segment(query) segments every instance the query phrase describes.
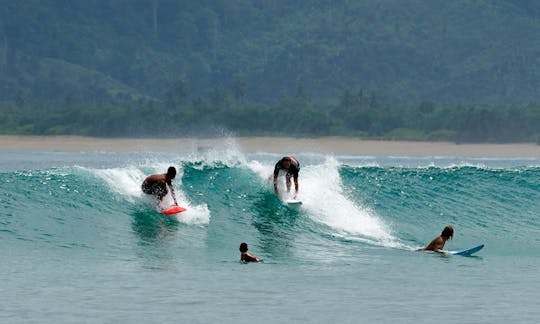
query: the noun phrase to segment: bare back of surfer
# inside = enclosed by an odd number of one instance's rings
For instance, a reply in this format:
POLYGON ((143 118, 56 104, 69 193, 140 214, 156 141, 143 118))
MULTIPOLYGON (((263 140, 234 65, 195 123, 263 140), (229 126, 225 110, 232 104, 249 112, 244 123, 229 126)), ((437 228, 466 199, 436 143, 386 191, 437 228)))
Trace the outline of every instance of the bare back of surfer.
POLYGON ((244 242, 243 244, 242 242, 239 249, 241 253, 240 260, 242 262, 259 262, 262 260, 260 259, 254 255, 250 254, 248 251, 248 247, 247 243, 244 242))
POLYGON ((443 230, 440 236, 437 237, 430 242, 426 247, 418 249, 420 250, 418 251, 434 251, 438 252, 442 251, 447 240, 452 239, 454 231, 453 227, 451 226, 446 226, 443 230))
POLYGON ((291 184, 291 176, 293 177, 295 186, 295 196, 298 192, 299 188, 298 180, 300 168, 300 163, 296 158, 292 157, 284 157, 276 163, 274 170, 274 174, 273 181, 275 194, 278 195, 278 191, 277 180, 281 170, 284 170, 286 173, 286 182, 287 192, 290 192, 291 184))
POLYGON ((176 169, 172 166, 168 168, 167 173, 163 174, 156 174, 148 176, 142 183, 141 188, 144 193, 150 195, 154 195, 160 202, 168 193, 168 188, 170 188, 172 197, 174 201, 175 205, 178 205, 175 195, 174 189, 172 185, 172 181, 176 175, 176 169))

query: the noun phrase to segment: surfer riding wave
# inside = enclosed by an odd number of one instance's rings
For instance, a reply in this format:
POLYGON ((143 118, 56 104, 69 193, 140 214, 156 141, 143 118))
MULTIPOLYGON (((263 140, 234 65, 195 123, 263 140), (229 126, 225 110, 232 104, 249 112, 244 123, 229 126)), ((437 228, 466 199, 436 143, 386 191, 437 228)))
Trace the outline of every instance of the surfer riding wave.
POLYGON ((154 196, 161 202, 168 193, 168 186, 170 189, 172 198, 173 198, 175 205, 178 205, 176 198, 174 189, 172 185, 172 181, 176 175, 176 169, 172 166, 170 166, 165 174, 156 174, 148 176, 143 182, 141 186, 141 189, 145 194, 154 196))
POLYGON ((284 170, 286 173, 286 184, 287 192, 290 192, 291 184, 291 176, 293 177, 295 186, 295 197, 298 192, 299 188, 298 180, 300 168, 300 164, 297 158, 285 156, 275 164, 273 181, 275 194, 278 195, 278 190, 277 181, 281 170, 284 170))

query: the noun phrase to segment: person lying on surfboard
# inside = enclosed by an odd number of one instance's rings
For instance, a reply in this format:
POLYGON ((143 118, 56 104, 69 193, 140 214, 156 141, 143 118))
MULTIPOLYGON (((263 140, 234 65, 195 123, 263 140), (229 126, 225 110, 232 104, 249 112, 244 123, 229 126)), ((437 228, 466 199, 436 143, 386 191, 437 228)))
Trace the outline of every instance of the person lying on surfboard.
POLYGON ((141 188, 144 193, 150 195, 154 195, 160 202, 168 193, 167 187, 170 187, 172 197, 174 201, 175 205, 178 205, 175 195, 174 189, 172 185, 172 181, 176 175, 176 169, 172 166, 170 166, 165 174, 156 174, 148 176, 142 183, 141 188))
POLYGON ((295 185, 295 197, 298 192, 299 188, 298 179, 300 168, 300 163, 296 158, 292 157, 284 157, 275 164, 273 181, 275 194, 278 195, 277 180, 281 170, 284 170, 286 173, 286 180, 287 192, 290 192, 291 184, 291 176, 293 176, 295 185))
POLYGON ((454 231, 453 227, 451 226, 446 226, 443 230, 440 236, 439 236, 431 241, 426 247, 418 249, 418 251, 435 251, 437 252, 442 251, 447 240, 452 239, 454 231))
POLYGON ((241 243, 239 249, 241 253, 240 260, 242 262, 258 262, 262 261, 262 260, 253 255, 248 252, 248 247, 247 243, 241 243))

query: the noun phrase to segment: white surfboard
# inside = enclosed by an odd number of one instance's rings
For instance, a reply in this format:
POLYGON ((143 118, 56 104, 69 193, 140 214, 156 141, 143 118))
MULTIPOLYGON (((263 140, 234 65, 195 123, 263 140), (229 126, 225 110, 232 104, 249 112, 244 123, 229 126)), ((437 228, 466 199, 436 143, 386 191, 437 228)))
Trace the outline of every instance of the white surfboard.
POLYGON ((288 205, 301 205, 302 203, 302 201, 295 199, 289 199, 285 201, 288 205))

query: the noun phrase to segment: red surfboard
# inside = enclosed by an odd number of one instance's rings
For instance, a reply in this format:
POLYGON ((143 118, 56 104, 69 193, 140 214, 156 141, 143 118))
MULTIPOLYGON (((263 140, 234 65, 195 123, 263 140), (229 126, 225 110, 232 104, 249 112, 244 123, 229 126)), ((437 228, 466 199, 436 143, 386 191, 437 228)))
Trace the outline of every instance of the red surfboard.
POLYGON ((166 215, 170 215, 180 213, 186 210, 185 208, 178 206, 173 206, 166 209, 162 210, 162 213, 166 215))

